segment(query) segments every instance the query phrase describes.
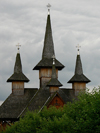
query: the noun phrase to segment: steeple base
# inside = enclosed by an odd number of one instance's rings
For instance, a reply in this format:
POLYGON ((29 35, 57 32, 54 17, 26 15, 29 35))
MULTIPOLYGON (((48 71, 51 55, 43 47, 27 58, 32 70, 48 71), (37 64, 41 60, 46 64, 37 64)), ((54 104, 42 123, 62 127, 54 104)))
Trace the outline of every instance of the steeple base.
POLYGON ((24 95, 24 82, 12 82, 12 94, 15 95, 24 95))
MULTIPOLYGON (((46 84, 50 81, 52 74, 52 68, 42 68, 39 70, 39 74, 40 84, 40 88, 46 85, 48 85, 46 84)), ((56 69, 56 74, 58 78, 58 69, 56 69)))
POLYGON ((46 86, 48 82, 49 82, 51 78, 49 77, 44 77, 40 78, 40 88, 46 86))
POLYGON ((57 90, 58 92, 59 88, 60 87, 50 87, 50 89, 49 89, 52 96, 57 90))
POLYGON ((85 92, 86 88, 86 83, 81 82, 83 83, 79 82, 75 82, 73 83, 72 84, 72 89, 76 90, 75 91, 75 96, 79 96, 77 95, 82 92, 83 94, 85 92))

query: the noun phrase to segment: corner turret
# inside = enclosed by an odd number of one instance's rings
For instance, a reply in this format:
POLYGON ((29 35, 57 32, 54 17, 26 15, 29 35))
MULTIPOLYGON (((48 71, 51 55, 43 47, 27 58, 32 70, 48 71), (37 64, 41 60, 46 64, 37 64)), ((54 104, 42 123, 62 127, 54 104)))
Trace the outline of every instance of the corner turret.
POLYGON ((76 60, 75 74, 74 75, 68 82, 68 83, 72 83, 72 89, 75 89, 75 91, 76 97, 81 90, 82 92, 85 91, 86 87, 86 83, 90 82, 90 81, 83 73, 82 65, 79 51, 79 45, 77 46, 78 48, 78 52, 76 60))
POLYGON ((7 81, 8 82, 12 82, 12 93, 15 95, 23 95, 24 93, 24 82, 29 82, 29 79, 24 75, 22 71, 22 67, 20 55, 19 50, 19 45, 18 48, 18 52, 16 56, 16 59, 14 68, 14 72, 11 76, 7 81))

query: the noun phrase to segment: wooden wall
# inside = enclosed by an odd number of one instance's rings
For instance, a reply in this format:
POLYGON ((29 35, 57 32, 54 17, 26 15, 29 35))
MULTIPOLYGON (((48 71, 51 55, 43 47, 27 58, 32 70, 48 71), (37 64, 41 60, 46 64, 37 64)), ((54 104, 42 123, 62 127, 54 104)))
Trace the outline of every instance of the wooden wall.
POLYGON ((12 82, 12 93, 15 95, 24 95, 24 82, 12 82))
POLYGON ((50 89, 49 89, 51 94, 52 94, 60 89, 58 88, 60 87, 50 87, 50 89))
MULTIPOLYGON (((39 75, 40 83, 40 87, 41 87, 50 81, 52 74, 52 68, 41 68, 39 71, 39 75)), ((56 69, 56 72, 58 78, 58 69, 56 69)))
POLYGON ((75 95, 78 96, 79 92, 83 92, 81 93, 85 92, 86 87, 86 83, 82 82, 74 82, 72 85, 72 89, 75 89, 75 95))

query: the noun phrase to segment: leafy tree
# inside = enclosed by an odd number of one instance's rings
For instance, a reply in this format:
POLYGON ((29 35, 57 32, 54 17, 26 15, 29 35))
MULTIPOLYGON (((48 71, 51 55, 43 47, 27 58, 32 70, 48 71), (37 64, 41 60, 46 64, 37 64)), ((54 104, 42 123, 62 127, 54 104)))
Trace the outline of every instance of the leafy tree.
POLYGON ((62 108, 57 109, 54 107, 52 107, 48 109, 45 107, 40 113, 34 112, 30 112, 28 111, 24 118, 20 118, 20 120, 10 127, 7 127, 6 131, 3 131, 3 133, 59 133, 82 133, 99 133, 100 131, 100 88, 96 89, 95 87, 91 93, 88 91, 84 94, 79 95, 78 100, 79 101, 73 101, 73 103, 68 103, 62 108))

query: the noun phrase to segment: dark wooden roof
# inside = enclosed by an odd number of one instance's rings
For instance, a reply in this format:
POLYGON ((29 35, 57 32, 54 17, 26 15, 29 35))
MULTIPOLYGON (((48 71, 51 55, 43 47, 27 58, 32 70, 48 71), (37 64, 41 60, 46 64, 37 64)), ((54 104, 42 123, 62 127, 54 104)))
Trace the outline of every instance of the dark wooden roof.
POLYGON ((45 58, 52 58, 53 55, 55 55, 54 48, 53 40, 52 35, 51 23, 50 19, 50 15, 47 16, 47 21, 45 35, 44 42, 44 46, 42 55, 42 59, 45 58))
MULTIPOLYGON (((41 68, 52 68, 52 58, 48 59, 49 58, 44 58, 32 69, 35 70, 39 70, 41 68)), ((64 64, 63 66, 56 58, 55 60, 55 65, 58 70, 62 70, 64 68, 64 64)))
POLYGON ((47 86, 52 87, 50 86, 55 87, 59 87, 63 85, 58 81, 58 79, 57 78, 53 78, 48 82, 47 86))
MULTIPOLYGON (((46 107, 52 99, 53 98, 50 93, 49 91, 49 87, 44 87, 46 88, 40 88, 39 90, 34 88, 32 89, 25 89, 25 94, 21 96, 10 94, 10 95, 4 102, 0 107, 0 119, 4 120, 5 119, 9 120, 13 119, 17 119, 22 116, 26 114, 27 109, 31 111, 35 111, 36 110, 41 111, 45 105, 46 107)), ((63 99, 64 103, 71 102, 74 100, 72 99, 77 99, 75 95, 75 94, 74 90, 70 89, 60 88, 58 92, 57 92, 62 99, 63 99)), ((56 95, 56 92, 55 93, 56 95)))
POLYGON ((17 53, 16 58, 14 69, 14 72, 11 76, 7 81, 8 82, 18 81, 23 82, 29 82, 29 79, 24 75, 22 71, 22 67, 20 55, 21 54, 17 53))
POLYGON ((76 101, 76 97, 74 91, 75 90, 69 89, 64 89, 66 88, 62 89, 64 88, 59 88, 59 91, 57 91, 52 95, 51 96, 48 100, 46 104, 47 107, 49 104, 56 95, 59 95, 63 101, 65 105, 67 102, 72 102, 74 98, 76 101))
POLYGON ((59 93, 62 98, 65 102, 65 103, 69 102, 73 102, 73 100, 77 100, 77 96, 75 94, 75 90, 70 88, 71 89, 65 88, 60 88, 59 91, 59 93))
POLYGON ((62 86, 62 85, 57 78, 55 65, 54 63, 52 66, 52 75, 50 80, 47 85, 48 86, 50 87, 51 86, 55 87, 53 86, 58 87, 62 86))
POLYGON ((84 82, 87 83, 91 81, 83 74, 80 75, 76 74, 68 81, 68 83, 79 82, 84 82))
POLYGON ((83 74, 83 72, 82 65, 80 55, 77 55, 76 63, 75 72, 74 76, 68 81, 68 83, 79 82, 83 82, 87 83, 91 81, 83 74))
POLYGON ((26 108, 26 110, 24 110, 24 112, 20 115, 23 116, 27 110, 28 107, 28 110, 32 111, 39 110, 41 111, 42 107, 43 108, 50 97, 49 87, 44 87, 46 88, 41 88, 39 89, 31 100, 26 108))
MULTIPOLYGON (((24 110, 24 111, 21 115, 23 116, 27 110, 27 108, 31 111, 37 110, 41 111, 45 105, 46 107, 52 99, 53 97, 56 93, 55 91, 54 95, 51 96, 50 92, 49 91, 49 87, 45 87, 45 89, 41 88, 38 90, 32 99, 29 103, 27 107, 26 106, 26 110, 24 110)), ((71 89, 59 88, 59 91, 57 92, 63 100, 65 102, 63 103, 71 102, 74 100, 72 99, 77 99, 77 96, 76 98, 74 90, 71 89)))
MULTIPOLYGON (((45 33, 44 44, 42 56, 42 60, 32 69, 35 70, 39 70, 41 68, 52 68, 52 56, 55 55, 54 48, 53 40, 52 35, 51 23, 50 19, 50 15, 48 15, 47 18, 46 30, 45 33)), ((60 70, 64 68, 64 64, 63 66, 57 59, 56 61, 56 68, 58 68, 60 70)))
POLYGON ((75 74, 81 75, 82 73, 83 75, 83 72, 81 60, 80 55, 77 55, 76 61, 75 74))
POLYGON ((38 90, 35 88, 33 89, 25 89, 24 95, 19 95, 21 96, 16 95, 18 96, 12 94, 12 92, 0 107, 0 119, 6 119, 4 118, 9 119, 14 119, 19 117, 21 113, 26 107, 29 102, 32 98, 36 92, 38 90))

